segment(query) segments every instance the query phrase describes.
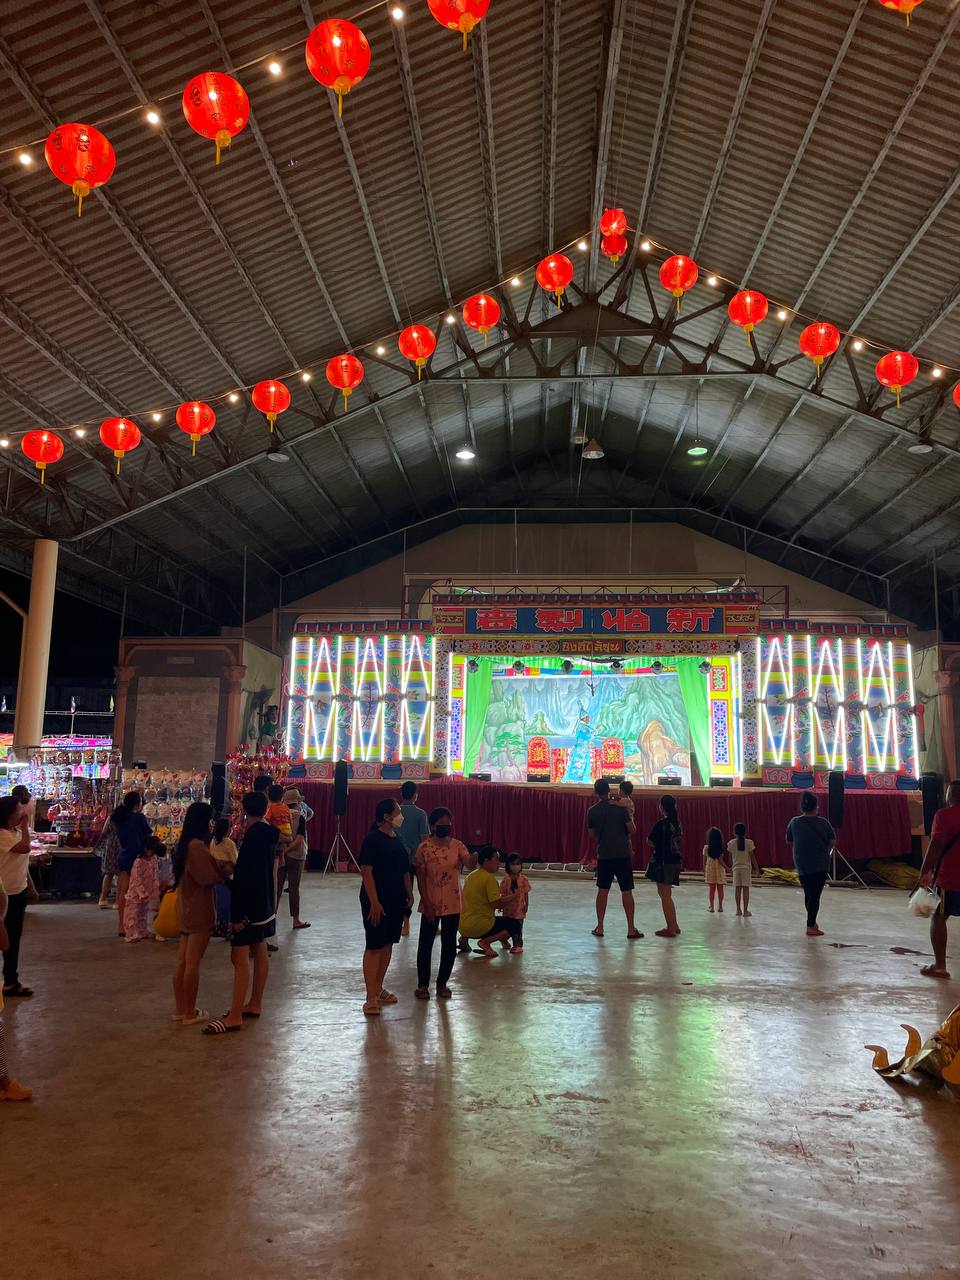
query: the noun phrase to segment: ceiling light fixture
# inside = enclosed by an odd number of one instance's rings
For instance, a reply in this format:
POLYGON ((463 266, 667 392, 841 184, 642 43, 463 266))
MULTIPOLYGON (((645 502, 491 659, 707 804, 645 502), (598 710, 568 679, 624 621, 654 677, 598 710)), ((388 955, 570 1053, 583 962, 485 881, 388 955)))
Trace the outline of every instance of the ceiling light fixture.
POLYGON ((151 125, 156 126, 160 124, 161 118, 158 112, 154 109, 150 109, 145 114, 146 121, 151 125))
POLYGON ((687 450, 688 456, 695 458, 705 457, 709 451, 708 447, 701 441, 699 437, 696 437, 692 445, 687 450))
POLYGON ((273 463, 287 463, 289 460, 289 456, 280 445, 276 445, 267 450, 266 455, 267 460, 273 463))
POLYGON ((20 152, 18 158, 19 162, 24 166, 30 166, 33 162, 32 156, 27 152, 20 152))
POLYGON ((605 454, 603 448, 596 439, 591 439, 584 448, 582 454, 583 459, 591 461, 604 459, 605 454))
POLYGON ((462 461, 473 461, 476 455, 474 451, 467 441, 456 452, 456 457, 462 461))
POLYGON ((271 60, 267 65, 267 70, 274 76, 280 76, 282 73, 282 67, 280 63, 275 60, 271 60))
POLYGON ((933 452, 933 446, 928 437, 920 436, 917 441, 908 447, 908 452, 914 455, 926 455, 933 452))

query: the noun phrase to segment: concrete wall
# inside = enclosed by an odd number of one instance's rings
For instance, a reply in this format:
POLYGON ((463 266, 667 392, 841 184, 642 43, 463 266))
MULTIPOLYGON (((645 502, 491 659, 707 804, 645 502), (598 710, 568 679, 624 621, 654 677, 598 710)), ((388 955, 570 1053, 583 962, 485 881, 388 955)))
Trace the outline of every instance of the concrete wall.
MULTIPOLYGON (((573 582, 604 576, 630 578, 642 586, 645 579, 657 577, 681 582, 689 578, 745 576, 748 585, 787 585, 790 590, 790 607, 792 615, 847 614, 857 617, 872 610, 861 601, 828 588, 681 525, 662 523, 633 525, 632 534, 627 524, 569 524, 517 525, 516 534, 512 523, 500 525, 469 525, 445 533, 432 540, 342 580, 284 607, 282 621, 276 632, 281 650, 292 626, 291 616, 317 610, 331 617, 400 616, 404 574, 440 578, 450 575, 465 581, 472 575, 566 576, 573 582)), ((271 635, 274 616, 269 615, 248 625, 248 635, 271 635)))

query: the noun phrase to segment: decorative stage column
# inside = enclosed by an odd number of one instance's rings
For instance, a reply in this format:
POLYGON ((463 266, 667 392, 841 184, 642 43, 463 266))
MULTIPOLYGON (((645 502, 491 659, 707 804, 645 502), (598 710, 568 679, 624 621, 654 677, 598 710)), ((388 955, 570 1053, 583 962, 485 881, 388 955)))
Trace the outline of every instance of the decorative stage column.
POLYGON ((938 690, 938 698, 945 778, 945 783, 960 776, 960 767, 958 767, 957 712, 956 703, 957 691, 960 686, 960 672, 939 670, 935 673, 938 690))
POLYGON ((225 750, 228 754, 239 745, 242 685, 247 671, 246 665, 224 666, 222 673, 226 691, 225 750))
POLYGON ((124 732, 129 688, 137 669, 131 665, 115 666, 116 694, 114 712, 113 737, 114 746, 122 752, 124 748, 124 732))
POLYGON ((59 544, 49 539, 37 539, 34 544, 29 610, 22 636, 21 670, 14 729, 14 748, 22 748, 40 745, 42 741, 59 544))

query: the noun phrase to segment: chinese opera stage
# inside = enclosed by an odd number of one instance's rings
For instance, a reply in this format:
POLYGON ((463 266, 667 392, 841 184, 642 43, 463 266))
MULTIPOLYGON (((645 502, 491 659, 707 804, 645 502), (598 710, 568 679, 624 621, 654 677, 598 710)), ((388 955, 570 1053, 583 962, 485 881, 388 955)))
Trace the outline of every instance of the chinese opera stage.
POLYGON ((634 783, 640 835, 654 824, 657 795, 672 788, 681 806, 687 866, 698 870, 706 828, 745 821, 767 865, 789 865, 783 829, 797 810, 799 789, 826 791, 829 772, 845 774, 848 817, 841 846, 848 858, 888 857, 910 852, 910 802, 918 787, 923 718, 915 698, 911 647, 904 626, 769 616, 757 593, 738 591, 676 594, 433 595, 428 617, 379 622, 298 618, 285 675, 285 738, 294 780, 317 799, 312 848, 330 847, 329 790, 336 761, 347 761, 354 784, 371 784, 371 791, 356 791, 346 827, 351 846, 360 845, 374 801, 410 777, 422 785, 422 805, 450 805, 461 836, 550 861, 580 861, 587 851, 583 821, 594 779, 625 777, 634 783))
MULTIPOLYGON (((470 846, 490 842, 506 852, 519 852, 526 859, 568 863, 585 861, 590 853, 585 815, 594 798, 590 787, 515 785, 449 779, 419 782, 418 804, 427 811, 441 805, 452 810, 456 835, 470 846)), ((745 821, 761 866, 792 866, 791 850, 784 840, 788 821, 799 812, 799 793, 793 789, 751 788, 673 788, 683 828, 684 869, 701 872, 706 829, 716 824, 729 840, 734 822, 745 821)), ((851 860, 909 855, 913 820, 919 820, 919 800, 914 792, 847 793, 839 848, 851 860)), ((347 813, 342 820, 343 833, 355 855, 372 823, 377 800, 398 794, 397 782, 351 783, 347 813)), ((328 852, 334 835, 333 784, 305 779, 296 783, 315 813, 309 832, 310 850, 328 852)), ((636 868, 646 867, 650 857, 645 836, 658 818, 657 803, 665 788, 637 788, 634 793, 637 834, 634 840, 636 868)))

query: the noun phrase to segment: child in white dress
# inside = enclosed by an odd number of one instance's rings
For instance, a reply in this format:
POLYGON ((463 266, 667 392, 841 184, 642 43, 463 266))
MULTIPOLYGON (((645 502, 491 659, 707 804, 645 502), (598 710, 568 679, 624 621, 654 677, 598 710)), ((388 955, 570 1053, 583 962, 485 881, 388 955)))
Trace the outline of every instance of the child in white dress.
POLYGON ((755 846, 753 841, 747 838, 745 824, 741 822, 734 825, 734 838, 727 843, 727 850, 731 857, 733 884, 735 892, 736 912, 738 916, 750 917, 753 913, 749 910, 750 890, 753 873, 760 874, 755 855, 755 846))
POLYGON ((715 896, 719 897, 718 912, 723 913, 724 886, 726 882, 726 867, 724 861, 724 848, 721 831, 711 827, 707 833, 707 841, 703 851, 705 881, 709 888, 709 912, 714 912, 715 896))

